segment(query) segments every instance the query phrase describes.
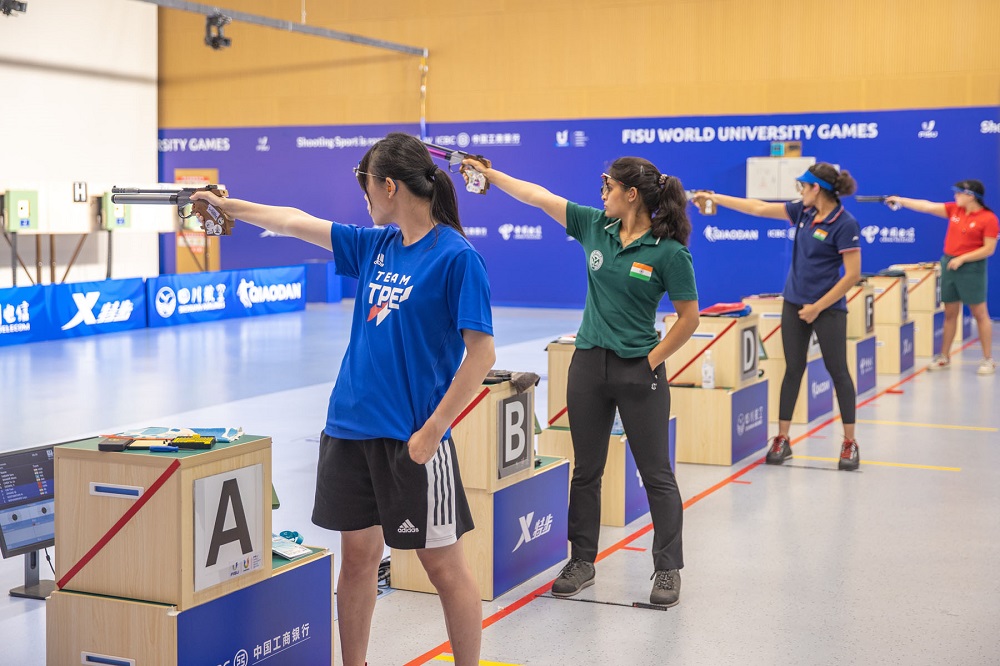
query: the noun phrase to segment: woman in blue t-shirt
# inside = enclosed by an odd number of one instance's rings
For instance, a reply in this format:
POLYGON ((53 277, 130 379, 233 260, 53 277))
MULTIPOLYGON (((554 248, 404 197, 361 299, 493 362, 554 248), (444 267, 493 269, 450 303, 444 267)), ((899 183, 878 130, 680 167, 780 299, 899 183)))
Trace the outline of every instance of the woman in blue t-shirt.
POLYGON ((336 596, 344 665, 362 665, 365 659, 377 591, 377 575, 385 544, 398 549, 414 549, 440 597, 456 664, 479 664, 482 612, 477 585, 458 539, 473 526, 448 428, 479 390, 495 359, 488 281, 483 260, 466 239, 459 220, 456 193, 449 175, 434 165, 424 144, 408 134, 392 133, 372 146, 354 170, 375 226, 371 229, 329 222, 293 208, 269 206, 202 193, 194 194, 235 217, 283 235, 294 236, 333 251, 338 273, 359 279, 350 340, 331 398, 320 447, 313 523, 341 532, 342 557, 336 596))
POLYGON ((795 181, 802 200, 785 203, 776 203, 706 192, 698 192, 692 201, 702 205, 706 200, 754 216, 788 220, 796 229, 792 262, 783 293, 784 302, 781 320, 782 342, 786 367, 780 390, 778 434, 772 439, 766 458, 767 464, 780 464, 792 455, 788 433, 807 360, 808 343, 813 331, 817 335, 825 366, 832 378, 844 428, 844 435, 838 467, 843 470, 856 470, 859 465, 859 452, 855 434, 856 391, 849 372, 846 353, 846 333, 847 311, 844 295, 859 281, 861 272, 860 229, 857 221, 841 204, 839 196, 855 193, 856 183, 847 170, 840 170, 827 163, 816 163, 795 181))

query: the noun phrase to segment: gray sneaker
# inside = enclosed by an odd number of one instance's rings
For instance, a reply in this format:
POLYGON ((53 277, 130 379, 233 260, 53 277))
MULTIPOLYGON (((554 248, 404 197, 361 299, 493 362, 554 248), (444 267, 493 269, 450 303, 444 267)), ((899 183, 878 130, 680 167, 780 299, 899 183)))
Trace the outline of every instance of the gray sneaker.
POLYGON ((654 582, 650 596, 650 603, 669 607, 676 606, 679 602, 679 596, 681 585, 681 577, 678 569, 672 569, 670 570, 656 570, 651 578, 654 582))
POLYGON ((552 595, 558 597, 568 597, 576 595, 585 588, 594 584, 595 574, 595 568, 593 564, 578 558, 571 558, 562 570, 552 586, 552 595))

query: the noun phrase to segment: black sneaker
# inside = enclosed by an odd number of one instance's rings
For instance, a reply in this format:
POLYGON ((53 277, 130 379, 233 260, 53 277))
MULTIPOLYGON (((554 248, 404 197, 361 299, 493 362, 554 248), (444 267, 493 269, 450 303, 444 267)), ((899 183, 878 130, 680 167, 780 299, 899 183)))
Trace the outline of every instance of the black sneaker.
POLYGON ((650 603, 669 607, 676 606, 679 602, 679 596, 681 584, 681 579, 679 571, 675 568, 670 570, 656 570, 651 578, 654 582, 650 596, 650 603))
POLYGON ((849 440, 845 439, 843 443, 838 465, 839 469, 849 471, 857 470, 860 464, 859 449, 856 440, 849 440))
POLYGON ((771 445, 766 455, 765 461, 767 464, 778 465, 782 464, 785 459, 792 457, 792 453, 788 437, 780 434, 772 439, 771 445))
POLYGON ((568 597, 576 595, 585 588, 594 584, 595 574, 595 568, 593 564, 578 558, 571 558, 552 585, 552 595, 559 597, 568 597))

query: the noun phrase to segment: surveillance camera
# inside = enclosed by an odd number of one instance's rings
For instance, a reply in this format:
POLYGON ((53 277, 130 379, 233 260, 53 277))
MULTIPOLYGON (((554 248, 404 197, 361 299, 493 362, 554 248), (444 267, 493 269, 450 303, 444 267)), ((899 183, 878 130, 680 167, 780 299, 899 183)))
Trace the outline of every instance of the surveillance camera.
POLYGON ((213 35, 215 36, 206 37, 205 43, 215 50, 217 50, 231 46, 231 39, 220 35, 213 35))
POLYGON ((231 22, 231 18, 217 12, 217 13, 206 16, 205 44, 216 50, 231 46, 231 39, 224 36, 223 27, 231 22))

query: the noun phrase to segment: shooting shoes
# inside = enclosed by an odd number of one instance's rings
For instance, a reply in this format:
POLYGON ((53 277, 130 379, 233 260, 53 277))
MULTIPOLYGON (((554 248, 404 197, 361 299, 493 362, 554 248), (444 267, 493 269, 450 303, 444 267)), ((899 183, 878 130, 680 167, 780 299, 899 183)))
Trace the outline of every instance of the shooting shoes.
POLYGON ((558 597, 568 597, 576 595, 585 588, 594 584, 596 570, 593 564, 578 558, 571 558, 562 570, 552 586, 552 595, 558 597))
POLYGON ((668 570, 656 570, 651 578, 654 582, 650 595, 650 603, 670 607, 677 605, 679 602, 679 596, 681 585, 681 579, 679 570, 675 569, 668 570))

